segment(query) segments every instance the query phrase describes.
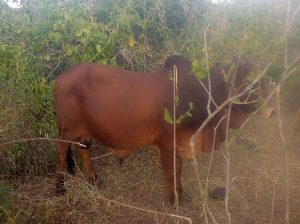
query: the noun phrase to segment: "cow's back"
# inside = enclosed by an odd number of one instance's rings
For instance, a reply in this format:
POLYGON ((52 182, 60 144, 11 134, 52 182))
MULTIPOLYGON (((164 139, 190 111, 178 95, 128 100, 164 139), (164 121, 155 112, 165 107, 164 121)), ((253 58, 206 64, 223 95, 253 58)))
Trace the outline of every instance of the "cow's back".
POLYGON ((152 144, 159 134, 160 126, 164 124, 163 119, 163 109, 169 95, 170 81, 166 74, 150 74, 146 75, 95 64, 83 64, 72 67, 57 78, 55 85, 55 103, 58 127, 72 132, 76 137, 89 136, 97 139, 107 146, 114 148, 133 148, 147 144, 152 144))

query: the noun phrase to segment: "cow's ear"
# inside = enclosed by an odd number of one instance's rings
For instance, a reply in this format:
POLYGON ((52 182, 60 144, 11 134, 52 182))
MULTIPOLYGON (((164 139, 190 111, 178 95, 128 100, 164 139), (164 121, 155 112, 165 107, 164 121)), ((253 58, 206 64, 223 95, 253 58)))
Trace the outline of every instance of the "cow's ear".
POLYGON ((217 68, 221 67, 222 63, 221 63, 217 61, 214 65, 215 68, 217 68))
POLYGON ((248 60, 244 58, 238 54, 237 54, 235 55, 234 55, 232 59, 232 63, 233 63, 238 66, 242 66, 248 63, 250 63, 249 60, 248 60))
POLYGON ((236 66, 238 73, 242 73, 243 77, 245 75, 247 75, 253 70, 254 66, 252 62, 252 61, 247 58, 242 57, 238 54, 234 56, 233 55, 232 64, 234 64, 236 66))

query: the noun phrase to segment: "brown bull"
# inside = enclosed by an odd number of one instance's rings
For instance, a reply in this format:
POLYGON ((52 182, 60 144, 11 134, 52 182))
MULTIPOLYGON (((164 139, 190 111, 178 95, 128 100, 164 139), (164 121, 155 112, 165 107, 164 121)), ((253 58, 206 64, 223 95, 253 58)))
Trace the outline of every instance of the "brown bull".
MULTIPOLYGON (((57 124, 60 138, 69 141, 79 141, 87 145, 87 148, 80 148, 80 153, 86 173, 91 180, 96 181, 96 175, 91 160, 89 148, 91 139, 95 139, 111 149, 113 153, 120 157, 124 157, 132 150, 147 145, 155 145, 159 147, 161 163, 166 186, 166 199, 171 202, 174 200, 173 145, 173 126, 164 120, 164 109, 168 107, 168 111, 172 111, 173 99, 173 82, 170 78, 170 71, 175 64, 178 70, 178 92, 179 98, 176 117, 187 112, 190 108, 189 103, 193 102, 192 116, 184 118, 182 122, 177 125, 177 141, 176 174, 177 190, 180 196, 182 192, 180 177, 182 159, 190 159, 192 155, 190 149, 190 138, 196 131, 208 116, 207 108, 208 94, 203 85, 208 89, 208 78, 202 80, 203 86, 191 72, 191 63, 185 58, 178 56, 170 56, 166 61, 161 71, 150 73, 146 75, 117 68, 113 68, 98 64, 86 63, 74 66, 59 76, 56 80, 54 93, 57 124)), ((219 65, 210 70, 211 78, 212 102, 210 108, 212 112, 227 99, 229 93, 228 86, 224 80, 224 75, 228 70, 228 66, 219 65)), ((226 112, 226 107, 213 118, 197 138, 195 150, 197 155, 202 151, 211 151, 213 143, 213 131, 226 112)), ((56 192, 64 192, 64 172, 67 155, 70 151, 70 143, 64 142, 59 142, 56 147, 57 151, 57 175, 56 192)), ((250 113, 255 110, 255 103, 249 104, 239 104, 233 105, 230 127, 237 128, 243 123, 250 113)), ((246 77, 252 69, 252 65, 247 61, 240 61, 236 69, 234 81, 234 86, 237 92, 241 92, 245 88, 242 84, 246 77)), ((226 119, 224 119, 217 130, 215 138, 216 144, 215 149, 224 139, 226 128, 226 119)), ((69 172, 73 172, 69 163, 69 172)))

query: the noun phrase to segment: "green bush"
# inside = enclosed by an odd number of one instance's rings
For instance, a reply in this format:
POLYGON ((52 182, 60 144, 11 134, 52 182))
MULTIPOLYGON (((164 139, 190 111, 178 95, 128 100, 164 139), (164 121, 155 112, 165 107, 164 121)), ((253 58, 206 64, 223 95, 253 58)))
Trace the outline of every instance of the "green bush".
POLYGON ((1 223, 5 223, 7 220, 11 219, 11 217, 12 203, 10 194, 11 190, 9 184, 6 182, 0 181, 0 221, 1 223))
MULTIPOLYGON (((38 137, 56 138, 56 130, 53 103, 53 79, 72 65, 87 61, 114 66, 120 66, 133 70, 145 72, 155 70, 159 68, 167 56, 175 54, 180 54, 193 60, 194 69, 199 76, 205 76, 206 64, 203 59, 205 54, 203 30, 207 27, 207 48, 210 64, 216 61, 225 62, 231 61, 233 55, 239 54, 253 57, 264 62, 268 62, 283 44, 278 28, 282 23, 283 11, 269 10, 272 5, 256 2, 250 11, 240 2, 233 6, 226 4, 214 5, 208 1, 180 0, 171 0, 163 1, 151 0, 147 1, 133 0, 126 1, 118 0, 114 1, 108 0, 85 1, 79 0, 70 1, 52 0, 42 1, 32 0, 23 2, 23 8, 19 10, 12 10, 1 0, 0 5, 0 59, 0 143, 38 137)), ((5 145, 0 152, 0 169, 5 175, 18 174, 44 174, 53 169, 55 162, 54 144, 50 141, 19 141, 21 142, 5 145)), ((278 67, 273 67, 270 76, 274 78, 280 75, 280 62, 278 67)), ((297 35, 293 38, 298 40, 297 35)))

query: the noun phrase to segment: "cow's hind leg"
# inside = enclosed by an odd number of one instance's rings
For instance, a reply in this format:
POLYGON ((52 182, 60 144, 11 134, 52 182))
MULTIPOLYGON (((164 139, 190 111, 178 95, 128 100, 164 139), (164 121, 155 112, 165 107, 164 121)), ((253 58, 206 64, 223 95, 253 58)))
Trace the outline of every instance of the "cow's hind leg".
POLYGON ((56 187, 56 194, 60 194, 65 192, 66 190, 64 184, 65 173, 64 175, 65 168, 65 165, 67 154, 70 149, 70 143, 60 141, 56 143, 57 162, 57 168, 56 187))
POLYGON ((73 156, 73 154, 70 146, 69 149, 67 153, 66 161, 67 165, 67 170, 70 175, 74 175, 76 174, 75 171, 75 162, 73 156))

